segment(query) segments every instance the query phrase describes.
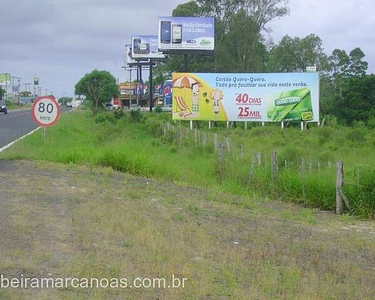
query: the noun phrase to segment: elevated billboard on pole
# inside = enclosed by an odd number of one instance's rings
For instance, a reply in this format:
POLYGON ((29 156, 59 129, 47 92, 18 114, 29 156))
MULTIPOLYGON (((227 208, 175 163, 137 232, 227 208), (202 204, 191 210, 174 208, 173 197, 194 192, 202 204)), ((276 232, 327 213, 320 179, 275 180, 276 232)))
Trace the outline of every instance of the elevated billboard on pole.
POLYGON ((184 50, 214 51, 214 46, 215 22, 213 17, 159 17, 158 22, 159 27, 158 34, 158 46, 159 50, 166 53, 174 51, 184 50))
POLYGON ((131 48, 132 58, 136 60, 147 60, 151 58, 152 59, 161 59, 165 58, 164 54, 158 51, 158 36, 154 35, 137 35, 131 37, 131 48))

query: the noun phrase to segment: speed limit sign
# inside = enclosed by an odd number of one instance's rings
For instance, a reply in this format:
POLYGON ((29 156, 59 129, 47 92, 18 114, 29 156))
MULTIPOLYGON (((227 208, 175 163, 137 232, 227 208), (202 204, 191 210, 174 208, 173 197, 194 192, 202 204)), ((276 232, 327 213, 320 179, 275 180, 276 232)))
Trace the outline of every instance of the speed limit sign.
POLYGON ((56 123, 59 117, 60 113, 60 107, 58 103, 55 99, 54 97, 48 96, 41 96, 36 99, 33 104, 32 109, 32 113, 33 119, 38 125, 43 126, 50 126, 56 123))

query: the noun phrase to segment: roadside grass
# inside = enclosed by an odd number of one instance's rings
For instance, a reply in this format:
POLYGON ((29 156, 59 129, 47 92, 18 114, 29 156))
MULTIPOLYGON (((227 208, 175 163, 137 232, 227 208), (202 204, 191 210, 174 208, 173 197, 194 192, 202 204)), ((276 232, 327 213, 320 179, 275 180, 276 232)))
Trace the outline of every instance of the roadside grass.
POLYGON ((80 110, 63 116, 57 125, 47 129, 46 137, 43 142, 41 130, 0 154, 0 158, 36 160, 65 163, 73 163, 110 167, 115 170, 148 177, 152 177, 202 187, 209 187, 219 191, 223 190, 242 195, 291 201, 324 210, 333 210, 335 206, 335 160, 343 160, 345 168, 345 182, 344 191, 349 197, 353 214, 368 218, 374 218, 375 208, 375 167, 375 157, 373 150, 375 139, 375 131, 366 129, 361 123, 352 128, 334 126, 322 128, 311 127, 309 131, 301 132, 299 128, 289 128, 282 130, 276 125, 261 127, 254 125, 247 130, 240 127, 227 129, 221 124, 210 131, 204 122, 197 134, 176 123, 166 133, 163 124, 171 122, 169 114, 145 114, 135 111, 125 114, 120 111, 101 113, 93 117, 88 110, 80 110), (224 159, 219 159, 213 143, 213 133, 218 133, 218 142, 226 146, 224 159), (272 151, 277 151, 278 167, 278 179, 272 179, 270 161, 272 151), (262 164, 255 167, 250 177, 254 152, 262 152, 262 164), (197 143, 203 133, 207 135, 206 144, 197 143), (302 158, 306 161, 302 176, 301 163, 302 158))
POLYGON ((6 103, 8 110, 21 109, 31 108, 32 104, 30 103, 25 104, 21 105, 16 104, 10 101, 6 101, 6 103))
POLYGON ((1 219, 0 270, 7 278, 20 276, 58 278, 125 278, 131 283, 134 278, 166 278, 169 286, 173 275, 179 279, 187 278, 184 288, 111 288, 17 289, 0 289, 1 299, 177 299, 369 299, 374 295, 375 280, 374 275, 375 229, 374 224, 305 208, 293 204, 271 201, 264 202, 226 192, 200 188, 121 173, 106 167, 68 165, 45 162, 25 162, 14 162, 16 168, 11 172, 2 172, 4 178, 0 190, 0 195, 6 195, 2 202, 1 219), (249 203, 246 208, 236 203, 249 203))

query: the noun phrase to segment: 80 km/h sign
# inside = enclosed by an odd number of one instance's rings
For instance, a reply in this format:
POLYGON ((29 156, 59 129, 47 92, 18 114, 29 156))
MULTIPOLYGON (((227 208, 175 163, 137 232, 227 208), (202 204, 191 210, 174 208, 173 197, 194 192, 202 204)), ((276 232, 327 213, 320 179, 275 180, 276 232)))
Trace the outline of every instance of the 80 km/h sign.
POLYGON ((55 99, 54 97, 48 96, 41 96, 36 99, 33 104, 32 109, 32 113, 33 119, 38 125, 43 126, 49 126, 54 125, 57 121, 59 117, 60 113, 60 107, 58 103, 55 99))

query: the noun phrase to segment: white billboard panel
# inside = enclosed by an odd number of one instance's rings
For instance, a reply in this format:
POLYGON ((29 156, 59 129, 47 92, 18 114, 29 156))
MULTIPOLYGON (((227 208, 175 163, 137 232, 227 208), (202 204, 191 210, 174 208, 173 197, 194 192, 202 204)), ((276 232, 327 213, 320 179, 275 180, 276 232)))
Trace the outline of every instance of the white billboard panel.
POLYGON ((215 26, 214 18, 210 17, 159 17, 158 44, 159 51, 166 52, 176 50, 207 50, 214 51, 214 42, 215 26))

